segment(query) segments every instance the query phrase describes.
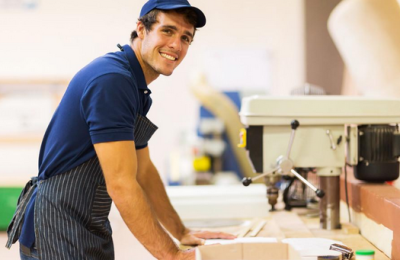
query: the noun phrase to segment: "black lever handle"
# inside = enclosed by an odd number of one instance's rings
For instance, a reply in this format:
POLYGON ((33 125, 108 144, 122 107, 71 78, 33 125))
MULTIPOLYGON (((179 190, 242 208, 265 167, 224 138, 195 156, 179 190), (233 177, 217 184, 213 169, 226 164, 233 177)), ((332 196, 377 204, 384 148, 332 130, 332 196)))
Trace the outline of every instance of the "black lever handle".
POLYGON ((297 120, 293 120, 291 123, 291 128, 292 130, 296 130, 299 126, 300 124, 297 120))
POLYGON ((246 177, 242 179, 242 183, 244 186, 248 186, 252 183, 252 179, 250 178, 246 178, 246 177))

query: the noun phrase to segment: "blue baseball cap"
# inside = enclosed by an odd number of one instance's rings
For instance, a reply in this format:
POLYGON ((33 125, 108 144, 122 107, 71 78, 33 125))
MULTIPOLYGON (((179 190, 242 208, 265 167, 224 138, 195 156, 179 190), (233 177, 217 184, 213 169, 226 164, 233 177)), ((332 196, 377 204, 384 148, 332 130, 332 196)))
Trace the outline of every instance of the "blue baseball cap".
POLYGON ((197 15, 197 21, 195 27, 198 28, 203 27, 206 23, 206 18, 203 12, 199 9, 190 5, 190 3, 186 0, 149 0, 142 8, 140 13, 140 17, 144 16, 152 10, 154 9, 169 10, 177 9, 182 8, 189 8, 193 10, 194 10, 197 15))

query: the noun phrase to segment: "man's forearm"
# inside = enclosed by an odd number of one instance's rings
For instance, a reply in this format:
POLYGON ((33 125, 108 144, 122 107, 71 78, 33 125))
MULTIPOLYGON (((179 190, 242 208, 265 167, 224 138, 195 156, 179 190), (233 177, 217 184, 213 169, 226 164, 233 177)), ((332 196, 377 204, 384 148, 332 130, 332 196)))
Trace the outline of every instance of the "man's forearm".
MULTIPOLYGON (((226 233, 219 232, 199 231, 192 231, 186 228, 171 204, 163 184, 157 170, 151 161, 149 155, 149 151, 147 147, 137 152, 139 161, 141 162, 138 168, 137 177, 139 183, 143 189, 149 201, 159 220, 168 231, 183 244, 190 245, 200 245, 204 244, 204 239, 214 239, 218 238, 227 239, 232 239, 236 237, 226 233)), ((188 255, 188 259, 195 256, 193 251, 193 255, 188 255)))
POLYGON ((152 254, 159 259, 182 259, 182 254, 169 236, 160 225, 141 187, 137 181, 137 159, 134 141, 117 141, 113 142, 96 143, 94 146, 102 168, 106 183, 108 193, 117 207, 123 219, 130 230, 135 236, 148 250, 152 254))
POLYGON ((186 231, 186 229, 181 220, 179 216, 171 204, 163 184, 157 170, 151 162, 148 166, 146 171, 142 178, 138 180, 150 201, 157 216, 160 221, 169 232, 176 238, 180 240, 183 235, 186 231))
POLYGON ((152 210, 139 184, 125 184, 120 187, 114 187, 109 190, 110 195, 118 209, 123 219, 130 230, 135 236, 146 248, 154 256, 158 259, 171 259, 178 253, 178 249, 167 233, 166 233, 158 222, 155 215, 152 210))

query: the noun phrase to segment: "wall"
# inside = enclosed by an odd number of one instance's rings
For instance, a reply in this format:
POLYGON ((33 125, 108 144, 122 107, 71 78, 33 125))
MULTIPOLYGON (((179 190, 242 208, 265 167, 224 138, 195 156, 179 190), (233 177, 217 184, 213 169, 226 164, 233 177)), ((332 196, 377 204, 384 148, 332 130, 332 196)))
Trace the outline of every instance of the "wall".
MULTIPOLYGON (((150 85, 153 95, 154 105, 148 117, 160 128, 150 142, 151 154, 156 165, 164 177, 166 170, 166 162, 168 155, 182 132, 195 131, 199 104, 189 91, 190 75, 195 71, 200 71, 208 63, 203 57, 206 50, 222 48, 265 49, 271 53, 272 85, 271 93, 281 95, 289 93, 290 89, 302 85, 304 80, 303 1, 281 0, 249 0, 245 2, 237 0, 192 0, 190 4, 200 7, 207 16, 207 26, 199 30, 185 60, 171 77, 161 77, 150 85)), ((29 10, 7 9, 0 9, 0 79, 47 78, 56 78, 69 79, 83 66, 98 56, 111 51, 117 51, 116 43, 127 44, 143 1, 117 1, 104 0, 100 1, 90 0, 81 1, 73 0, 40 0, 36 9, 29 10)), ((18 159, 10 156, 0 167, 0 171, 4 172, 4 167, 14 168, 18 159)), ((32 174, 36 173, 37 165, 31 164, 32 174)), ((243 64, 244 67, 252 64, 243 64)))
POLYGON ((306 82, 322 87, 328 94, 335 95, 340 95, 342 86, 344 66, 342 59, 328 31, 327 24, 328 19, 332 11, 341 0, 319 1, 321 0, 304 0, 305 36, 306 82))

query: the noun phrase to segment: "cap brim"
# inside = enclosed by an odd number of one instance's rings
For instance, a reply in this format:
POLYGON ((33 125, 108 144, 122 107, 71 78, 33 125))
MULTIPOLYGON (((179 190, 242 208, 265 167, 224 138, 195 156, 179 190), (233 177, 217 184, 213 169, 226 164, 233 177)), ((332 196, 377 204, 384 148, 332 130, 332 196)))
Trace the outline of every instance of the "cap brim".
POLYGON ((197 16, 196 28, 200 28, 204 26, 206 23, 206 18, 203 12, 199 9, 195 7, 188 5, 160 5, 155 8, 157 9, 166 10, 170 10, 184 8, 189 8, 196 12, 197 16))

